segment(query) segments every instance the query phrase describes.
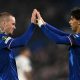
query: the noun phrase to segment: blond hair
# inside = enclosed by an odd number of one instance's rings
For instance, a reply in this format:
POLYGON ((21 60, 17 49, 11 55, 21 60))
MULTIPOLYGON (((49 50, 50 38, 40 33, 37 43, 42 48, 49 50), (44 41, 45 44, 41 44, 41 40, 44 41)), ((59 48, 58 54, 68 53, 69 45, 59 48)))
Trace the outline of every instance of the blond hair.
POLYGON ((4 21, 8 22, 10 20, 10 16, 11 16, 15 17, 13 15, 8 12, 4 12, 0 13, 0 30, 1 28, 0 33, 2 29, 3 31, 3 25, 4 27, 3 22, 4 21))

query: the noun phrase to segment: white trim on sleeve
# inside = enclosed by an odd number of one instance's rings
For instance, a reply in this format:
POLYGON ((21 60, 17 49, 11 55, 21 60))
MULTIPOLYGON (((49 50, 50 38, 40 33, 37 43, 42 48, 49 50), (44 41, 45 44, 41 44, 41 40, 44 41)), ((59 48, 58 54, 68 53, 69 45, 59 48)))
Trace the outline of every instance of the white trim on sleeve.
POLYGON ((12 39, 8 47, 10 49, 11 44, 14 39, 12 39))
POLYGON ((5 44, 9 43, 8 42, 11 38, 12 37, 8 37, 5 41, 5 44))
POLYGON ((38 20, 40 19, 36 20, 39 22, 37 23, 40 28, 41 28, 41 27, 43 24, 42 20, 38 20))

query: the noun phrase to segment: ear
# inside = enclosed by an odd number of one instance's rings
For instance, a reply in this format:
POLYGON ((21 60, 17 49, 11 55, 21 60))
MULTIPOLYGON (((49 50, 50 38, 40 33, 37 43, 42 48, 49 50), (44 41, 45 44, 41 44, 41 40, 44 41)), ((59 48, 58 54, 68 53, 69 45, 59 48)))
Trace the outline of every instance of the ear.
POLYGON ((2 21, 1 20, 0 25, 0 26, 3 31, 4 27, 4 22, 2 21))
POLYGON ((3 27, 2 25, 3 29, 4 33, 6 29, 6 24, 7 26, 6 21, 3 21, 2 23, 3 27))

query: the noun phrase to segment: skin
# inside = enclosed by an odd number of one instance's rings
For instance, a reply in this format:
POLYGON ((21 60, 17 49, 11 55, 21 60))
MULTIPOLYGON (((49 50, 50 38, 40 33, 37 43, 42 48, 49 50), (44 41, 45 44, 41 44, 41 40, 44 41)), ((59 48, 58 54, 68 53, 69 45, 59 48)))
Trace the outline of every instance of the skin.
MULTIPOLYGON (((14 29, 16 29, 15 25, 16 23, 15 17, 13 16, 8 16, 4 18, 1 20, 1 28, 2 32, 5 32, 7 34, 13 34, 14 29)), ((35 21, 33 21, 37 18, 35 17, 36 15, 35 11, 34 9, 31 19, 31 23, 35 23, 35 21)))
POLYGON ((80 20, 78 20, 72 16, 71 17, 69 23, 72 29, 75 33, 80 33, 80 20))
MULTIPOLYGON (((72 16, 71 17, 69 21, 69 25, 70 24, 72 30, 76 33, 80 33, 80 20, 78 20, 72 16)), ((38 12, 35 8, 32 14, 32 16, 35 16, 34 20, 35 22, 36 17, 34 14, 36 14, 38 18, 37 20, 40 20, 44 23, 42 24, 46 24, 46 23, 41 16, 39 12, 39 10, 38 12)), ((37 23, 33 23, 35 24, 37 23)))
POLYGON ((11 16, 9 16, 9 18, 8 22, 6 18, 3 22, 3 32, 5 32, 7 34, 13 34, 13 32, 15 28, 15 22, 16 24, 15 19, 15 17, 11 16))

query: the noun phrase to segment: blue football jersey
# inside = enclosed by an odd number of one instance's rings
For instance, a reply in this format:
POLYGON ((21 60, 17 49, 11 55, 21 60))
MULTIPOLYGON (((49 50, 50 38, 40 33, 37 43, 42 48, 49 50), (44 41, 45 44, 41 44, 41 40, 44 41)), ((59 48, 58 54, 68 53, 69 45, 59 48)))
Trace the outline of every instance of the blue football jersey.
POLYGON ((32 35, 35 30, 36 26, 35 28, 33 22, 29 27, 28 31, 27 31, 21 36, 16 38, 12 38, 5 34, 6 33, 1 33, 0 36, 0 80, 18 80, 17 69, 16 70, 16 65, 14 57, 14 53, 15 54, 13 49, 18 47, 25 46, 28 42, 30 39, 32 35))
POLYGON ((63 44, 70 45, 69 52, 69 80, 80 80, 80 34, 70 34, 64 33, 64 32, 59 30, 52 26, 46 23, 46 24, 41 26, 41 30, 47 37, 53 41, 54 41, 58 44, 63 44))
POLYGON ((69 49, 69 76, 70 80, 80 80, 80 34, 74 34, 69 36, 71 44, 70 48, 69 49))
POLYGON ((5 34, 4 33, 0 34, 0 80, 18 80, 18 76, 17 76, 16 64, 15 64, 14 53, 13 50, 8 48, 9 44, 10 41, 14 40, 11 37, 9 37, 5 34), (8 42, 8 44, 6 44, 8 42), (10 40, 10 41, 9 41, 10 40), (8 41, 9 41, 9 42, 8 41))

